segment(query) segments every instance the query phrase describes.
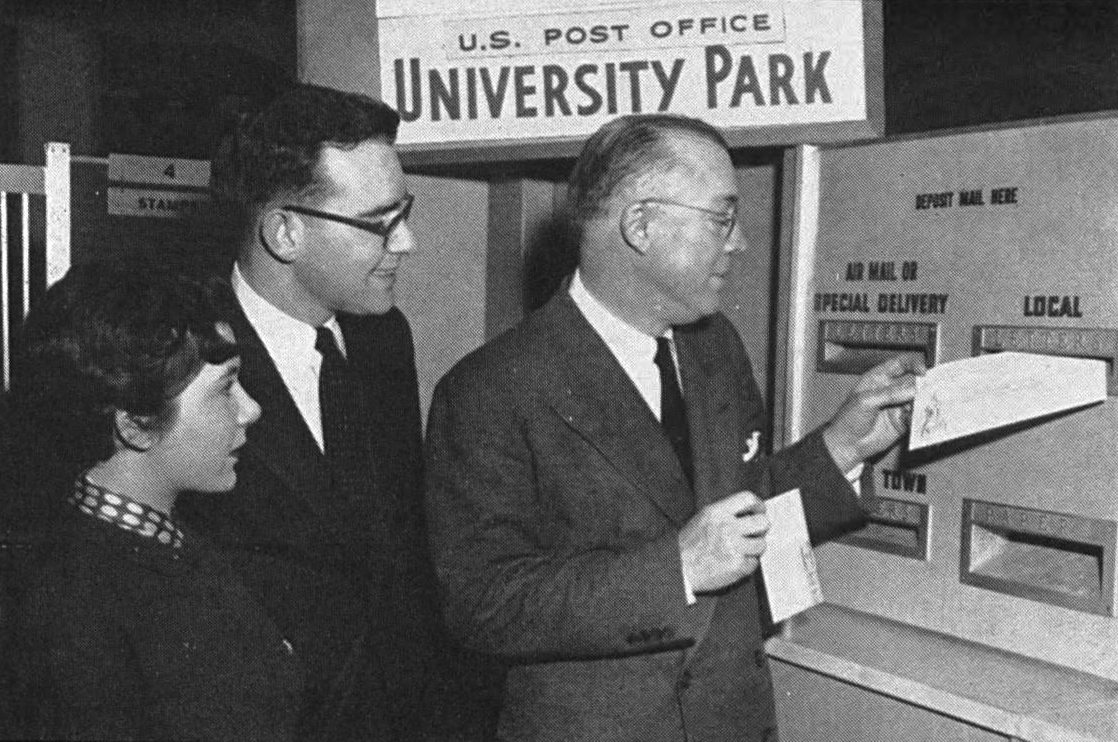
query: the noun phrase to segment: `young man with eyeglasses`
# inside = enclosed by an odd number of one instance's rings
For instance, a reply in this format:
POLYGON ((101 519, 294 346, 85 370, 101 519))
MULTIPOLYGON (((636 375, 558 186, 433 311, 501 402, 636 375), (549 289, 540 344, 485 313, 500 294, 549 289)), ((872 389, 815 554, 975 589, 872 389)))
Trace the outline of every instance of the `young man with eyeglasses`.
POLYGON ((727 143, 716 129, 698 120, 670 115, 625 116, 603 126, 585 145, 571 175, 567 202, 579 239, 579 268, 548 304, 511 330, 464 359, 437 385, 428 425, 426 501, 432 545, 448 625, 469 646, 511 662, 499 724, 499 739, 539 742, 758 742, 777 739, 772 687, 765 656, 755 574, 768 526, 762 498, 800 487, 813 538, 824 539, 860 523, 864 515, 848 478, 864 459, 892 445, 901 433, 919 361, 895 359, 868 372, 829 423, 779 454, 765 456, 765 411, 741 339, 717 306, 732 254, 746 246, 736 218, 742 205, 727 143))
POLYGON ((239 462, 237 488, 229 497, 180 499, 180 516, 224 547, 284 633, 289 651, 301 655, 310 673, 299 732, 304 740, 463 740, 479 738, 482 713, 465 693, 459 657, 440 627, 422 520, 421 430, 412 338, 406 319, 395 305, 394 288, 400 263, 415 245, 408 218, 413 203, 393 144, 400 118, 390 107, 369 97, 301 84, 242 121, 214 157, 211 185, 216 199, 237 222, 240 239, 231 281, 235 301, 231 321, 243 345, 241 381, 262 407, 261 423, 250 434, 239 462))

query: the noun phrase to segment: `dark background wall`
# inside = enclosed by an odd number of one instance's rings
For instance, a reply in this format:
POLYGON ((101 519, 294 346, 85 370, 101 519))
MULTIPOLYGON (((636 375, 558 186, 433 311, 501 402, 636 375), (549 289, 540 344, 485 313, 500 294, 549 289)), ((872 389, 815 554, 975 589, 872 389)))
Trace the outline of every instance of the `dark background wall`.
MULTIPOLYGON (((107 173, 103 157, 111 152, 208 160, 222 133, 239 113, 270 99, 296 76, 296 0, 0 0, 0 161, 41 163, 45 141, 67 141, 77 159, 72 163, 73 262, 113 258, 132 249, 159 250, 188 266, 217 267, 229 262, 228 236, 205 212, 197 219, 140 219, 107 213, 107 173)), ((32 212, 33 221, 39 218, 38 205, 32 212)))
MULTIPOLYGON (((42 142, 54 138, 72 142, 78 154, 103 155, 110 151, 206 158, 223 123, 232 113, 268 96, 296 75, 296 0, 0 0, 0 158, 6 161, 37 161, 42 142)), ((1118 108, 1118 3, 1106 0, 884 0, 884 84, 887 133, 893 134, 1118 108)))
POLYGON ((103 155, 113 152, 206 159, 223 126, 238 111, 271 97, 296 75, 296 0, 0 0, 0 149, 6 160, 40 161, 42 143, 51 139, 70 142, 75 155, 103 155))
MULTIPOLYGON (((0 161, 9 162, 17 159, 16 150, 17 112, 14 103, 16 84, 17 42, 15 25, 8 22, 0 22, 0 161)), ((0 18, 3 17, 3 0, 0 0, 0 18)))
POLYGON ((1118 3, 1106 0, 884 0, 884 89, 887 133, 893 134, 1118 108, 1118 3))

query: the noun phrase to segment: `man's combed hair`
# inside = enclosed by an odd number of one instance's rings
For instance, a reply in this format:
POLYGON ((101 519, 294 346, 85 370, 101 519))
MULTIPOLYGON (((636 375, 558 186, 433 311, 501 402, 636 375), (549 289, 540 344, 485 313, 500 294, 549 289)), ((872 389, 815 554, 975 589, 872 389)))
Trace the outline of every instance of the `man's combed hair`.
POLYGON ((298 85, 278 97, 257 113, 245 116, 222 142, 212 162, 211 189, 217 202, 242 212, 249 211, 280 196, 294 196, 312 191, 315 185, 314 172, 322 148, 326 145, 347 149, 369 140, 394 144, 400 116, 387 104, 364 95, 311 85, 298 85))
POLYGON ((722 134, 713 126, 698 119, 670 114, 625 115, 603 126, 587 140, 569 178, 567 197, 568 215, 576 229, 601 212, 614 193, 632 178, 671 167, 675 156, 668 143, 668 136, 673 133, 689 133, 709 140, 727 150, 729 146, 722 134))
POLYGON ((17 344, 10 397, 11 430, 31 447, 30 456, 71 476, 114 454, 114 417, 117 409, 145 418, 152 429, 164 429, 173 423, 178 409, 173 400, 197 375, 205 363, 220 364, 237 354, 237 346, 219 334, 215 326, 228 312, 219 285, 204 284, 147 260, 75 266, 37 302, 21 331, 17 344))

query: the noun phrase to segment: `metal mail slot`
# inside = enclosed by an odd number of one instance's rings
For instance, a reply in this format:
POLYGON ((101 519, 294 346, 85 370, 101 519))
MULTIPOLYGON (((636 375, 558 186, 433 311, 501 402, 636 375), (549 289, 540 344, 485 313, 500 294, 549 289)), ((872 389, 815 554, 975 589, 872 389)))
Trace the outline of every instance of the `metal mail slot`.
POLYGON ((838 539, 843 543, 868 549, 924 561, 928 560, 929 527, 930 523, 929 505, 891 497, 876 496, 865 500, 870 505, 866 527, 838 539))
POLYGON ((1107 328, 1062 328, 992 325, 979 325, 974 327, 973 334, 972 355, 1008 351, 1104 360, 1108 366, 1107 384, 1109 396, 1118 396, 1118 377, 1115 370, 1118 365, 1118 330, 1107 328))
POLYGON ((841 320, 822 320, 819 324, 819 338, 817 358, 817 371, 859 375, 880 363, 904 352, 919 352, 928 368, 935 364, 938 332, 936 324, 897 322, 841 320))
POLYGON ((1111 521, 968 499, 963 499, 960 577, 962 583, 1024 598, 1100 615, 1112 616, 1115 572, 1114 551, 1117 525, 1111 521))

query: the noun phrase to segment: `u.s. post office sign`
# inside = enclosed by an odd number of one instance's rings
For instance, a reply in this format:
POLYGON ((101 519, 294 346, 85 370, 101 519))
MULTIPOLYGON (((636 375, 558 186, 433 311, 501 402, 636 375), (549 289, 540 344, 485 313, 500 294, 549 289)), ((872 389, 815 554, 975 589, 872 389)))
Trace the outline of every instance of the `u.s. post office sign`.
MULTIPOLYGON (((700 117, 734 132, 765 132, 741 143, 785 143, 861 137, 880 133, 880 3, 860 0, 751 0, 744 2, 635 2, 631 0, 476 0, 465 5, 458 0, 377 0, 375 7, 375 46, 378 64, 372 92, 401 112, 400 145, 579 140, 613 117, 629 113, 674 112, 700 117)), ((304 48, 312 63, 303 67, 320 83, 349 73, 314 64, 315 50, 304 48)), ((319 0, 332 5, 333 23, 347 22, 337 8, 354 2, 319 0)), ((309 38, 323 38, 323 28, 309 38)))

